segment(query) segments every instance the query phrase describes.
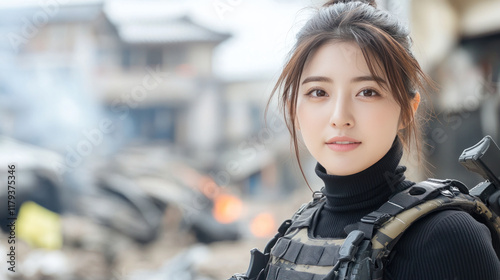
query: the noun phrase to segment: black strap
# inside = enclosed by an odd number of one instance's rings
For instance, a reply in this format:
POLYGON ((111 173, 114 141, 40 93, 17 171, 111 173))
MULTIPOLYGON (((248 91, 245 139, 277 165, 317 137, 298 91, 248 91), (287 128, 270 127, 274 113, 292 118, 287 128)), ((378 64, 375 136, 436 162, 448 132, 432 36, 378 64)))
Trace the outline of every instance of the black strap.
POLYGON ((360 230, 364 232, 366 239, 370 239, 373 237, 374 229, 378 228, 393 217, 404 211, 424 202, 435 198, 441 194, 447 195, 452 194, 452 191, 459 191, 463 193, 468 193, 467 188, 459 181, 447 179, 446 180, 432 179, 428 179, 412 186, 403 191, 398 193, 393 196, 377 210, 370 213, 362 218, 357 227, 360 230))
POLYGON ((292 219, 292 224, 289 229, 291 231, 295 229, 307 227, 312 228, 313 217, 314 217, 317 211, 319 211, 326 202, 326 198, 322 197, 315 197, 314 200, 309 203, 303 205, 294 215, 292 219))

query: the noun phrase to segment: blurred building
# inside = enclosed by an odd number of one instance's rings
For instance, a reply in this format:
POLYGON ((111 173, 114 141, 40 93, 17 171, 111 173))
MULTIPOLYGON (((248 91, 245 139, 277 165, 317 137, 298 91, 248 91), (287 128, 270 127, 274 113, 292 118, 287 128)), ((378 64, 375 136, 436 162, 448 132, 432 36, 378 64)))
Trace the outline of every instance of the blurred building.
MULTIPOLYGON (((37 64, 56 69, 62 74, 76 72, 85 77, 89 85, 94 85, 91 89, 105 104, 110 113, 129 119, 132 123, 123 137, 133 140, 162 140, 181 146, 190 146, 198 136, 196 131, 207 131, 199 148, 211 148, 219 142, 222 129, 215 124, 220 122, 220 110, 216 107, 220 102, 220 81, 212 76, 212 54, 215 47, 230 36, 215 32, 198 25, 186 17, 136 20, 125 22, 112 22, 104 11, 103 1, 90 1, 56 7, 53 14, 45 14, 48 18, 47 23, 39 27, 37 34, 20 47, 17 60, 24 70, 35 66, 29 62, 37 60, 37 64), (212 130, 203 130, 203 127, 212 127, 212 130)), ((43 11, 39 5, 31 7, 18 7, 25 15, 35 15, 43 11)))
POLYGON ((426 129, 426 143, 425 152, 429 162, 429 168, 435 177, 460 179, 471 188, 482 179, 478 176, 466 171, 458 162, 458 158, 464 149, 473 145, 486 135, 491 135, 497 143, 500 143, 500 34, 500 1, 496 0, 448 0, 444 1, 420 0, 411 2, 411 29, 414 42, 414 50, 425 71, 436 81, 438 89, 432 92, 424 106, 432 113, 433 118, 428 122, 426 129))
POLYGON ((212 74, 214 48, 232 36, 202 26, 185 14, 181 13, 159 17, 153 17, 139 13, 131 18, 116 16, 120 11, 110 15, 106 9, 106 1, 100 0, 85 1, 73 0, 64 5, 33 2, 0 8, 1 20, 11 27, 6 33, 10 44, 7 48, 14 49, 13 62, 22 73, 46 72, 56 76, 81 90, 80 95, 89 95, 98 102, 81 117, 95 119, 99 123, 93 125, 105 135, 106 147, 114 152, 129 145, 149 146, 153 145, 169 147, 173 159, 186 160, 203 172, 209 173, 220 185, 237 185, 246 192, 256 192, 262 186, 288 185, 291 189, 296 185, 292 179, 284 183, 278 181, 290 168, 275 158, 286 160, 290 151, 278 142, 288 144, 285 125, 274 118, 272 128, 266 128, 263 120, 265 101, 258 97, 267 95, 271 91, 269 79, 233 81, 223 81, 212 74))

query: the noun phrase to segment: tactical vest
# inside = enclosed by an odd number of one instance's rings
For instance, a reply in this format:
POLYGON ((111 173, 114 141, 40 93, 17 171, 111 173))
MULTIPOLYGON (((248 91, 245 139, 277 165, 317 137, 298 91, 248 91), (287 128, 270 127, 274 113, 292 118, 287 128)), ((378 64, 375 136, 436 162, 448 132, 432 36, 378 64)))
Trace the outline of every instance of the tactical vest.
MULTIPOLYGON (((325 203, 325 198, 321 198, 311 205, 306 206, 303 212, 297 214, 297 219, 292 220, 292 222, 286 233, 281 237, 277 241, 270 252, 270 260, 267 269, 267 276, 265 279, 273 280, 296 279, 313 280, 334 279, 326 276, 340 268, 341 261, 347 256, 357 252, 349 250, 350 244, 358 247, 363 240, 363 233, 359 231, 354 231, 345 239, 319 238, 315 238, 310 235, 313 222, 315 217, 325 203)), ((368 252, 369 241, 367 239, 363 244, 364 250, 356 250, 368 252)), ((359 271, 370 271, 367 269, 363 269, 359 271)))
POLYGON ((235 274, 231 279, 282 280, 288 279, 311 280, 339 280, 348 279, 355 280, 382 279, 384 266, 391 251, 405 230, 418 220, 436 211, 451 209, 466 211, 477 220, 487 225, 491 232, 493 245, 500 260, 500 218, 476 197, 469 195, 468 190, 461 182, 453 180, 446 180, 428 179, 394 195, 377 210, 363 217, 352 229, 345 239, 334 239, 312 238, 309 230, 312 226, 314 218, 326 201, 324 197, 316 195, 311 202, 302 206, 294 215, 292 219, 284 222, 281 226, 277 235, 269 242, 263 253, 255 249, 251 251, 252 256, 250 266, 246 274, 235 274))

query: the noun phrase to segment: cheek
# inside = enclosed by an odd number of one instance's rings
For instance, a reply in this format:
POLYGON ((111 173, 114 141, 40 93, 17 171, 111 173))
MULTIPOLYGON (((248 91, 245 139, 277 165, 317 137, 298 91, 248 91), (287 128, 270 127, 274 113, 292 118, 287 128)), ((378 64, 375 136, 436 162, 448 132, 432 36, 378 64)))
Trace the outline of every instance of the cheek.
POLYGON ((386 110, 387 111, 382 111, 383 116, 381 119, 384 121, 380 124, 382 125, 390 132, 392 132, 397 133, 397 132, 400 128, 400 110, 399 106, 395 106, 391 108, 386 110))
POLYGON ((399 128, 400 112, 400 107, 396 104, 392 104, 389 106, 379 106, 375 107, 363 108, 363 110, 358 110, 358 116, 364 120, 364 122, 370 129, 386 133, 392 132, 397 133, 399 128))
POLYGON ((364 168, 367 168, 382 158, 390 148, 398 132, 399 115, 400 111, 398 106, 390 107, 392 106, 385 106, 372 111, 368 110, 363 111, 365 123, 364 127, 359 127, 364 131, 363 135, 368 138, 366 149, 368 150, 364 150, 367 160, 364 168))
POLYGON ((320 116, 322 115, 321 112, 318 112, 317 107, 315 110, 314 106, 308 106, 304 104, 299 103, 297 107, 296 118, 296 128, 300 129, 300 134, 301 132, 302 137, 306 143, 306 146, 314 138, 320 137, 319 133, 322 127, 322 122, 320 116))
POLYGON ((301 130, 308 127, 310 121, 308 120, 309 116, 308 109, 306 105, 302 102, 300 98, 299 98, 297 102, 296 113, 295 119, 296 127, 300 128, 300 130, 301 130))

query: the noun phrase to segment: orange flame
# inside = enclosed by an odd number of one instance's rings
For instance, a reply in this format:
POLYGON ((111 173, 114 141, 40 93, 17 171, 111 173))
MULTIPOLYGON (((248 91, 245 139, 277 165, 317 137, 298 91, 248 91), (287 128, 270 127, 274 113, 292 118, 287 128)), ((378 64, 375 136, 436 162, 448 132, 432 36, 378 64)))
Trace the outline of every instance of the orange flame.
POLYGON ((213 214, 216 220, 222 223, 230 223, 238 219, 242 212, 243 208, 243 204, 241 200, 234 196, 226 194, 221 194, 214 198, 214 203, 213 214))
POLYGON ((274 218, 271 214, 265 212, 258 215, 252 220, 250 227, 250 229, 253 235, 257 237, 268 237, 273 235, 276 231, 276 224, 274 218))

